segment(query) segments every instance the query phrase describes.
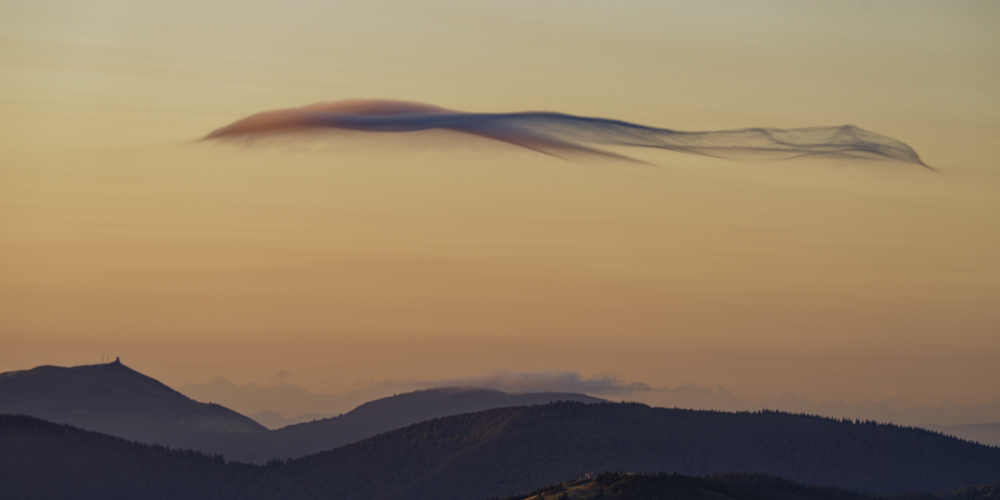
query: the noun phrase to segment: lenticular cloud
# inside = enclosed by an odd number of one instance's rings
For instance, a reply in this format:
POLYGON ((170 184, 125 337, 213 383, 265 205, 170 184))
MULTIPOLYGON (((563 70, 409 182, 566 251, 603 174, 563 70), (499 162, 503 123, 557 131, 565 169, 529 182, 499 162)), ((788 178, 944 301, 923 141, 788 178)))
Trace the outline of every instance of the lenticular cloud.
POLYGON ((205 139, 251 139, 319 130, 346 130, 379 133, 397 133, 433 130, 444 130, 474 135, 511 144, 554 156, 593 156, 634 160, 621 154, 600 149, 599 146, 651 148, 737 160, 762 159, 787 159, 807 157, 828 157, 893 160, 927 167, 912 148, 900 141, 850 125, 791 129, 761 128, 688 132, 652 127, 606 118, 583 117, 553 112, 478 113, 459 112, 420 103, 378 100, 346 100, 257 113, 211 132, 205 139))

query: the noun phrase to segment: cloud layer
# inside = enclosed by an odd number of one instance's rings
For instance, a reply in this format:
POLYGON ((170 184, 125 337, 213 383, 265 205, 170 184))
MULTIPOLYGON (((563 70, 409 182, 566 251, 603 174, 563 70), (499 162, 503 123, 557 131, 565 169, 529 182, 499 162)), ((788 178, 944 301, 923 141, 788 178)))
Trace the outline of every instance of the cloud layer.
POLYGON ((642 383, 626 383, 613 376, 601 376, 586 378, 577 373, 568 371, 534 372, 495 371, 466 377, 412 383, 413 388, 446 387, 465 387, 490 388, 512 393, 557 392, 568 392, 602 396, 627 396, 636 392, 651 391, 650 387, 642 383))
POLYGON ((737 160, 760 159, 776 160, 818 156, 823 157, 893 160, 926 167, 915 151, 903 142, 850 125, 791 129, 756 128, 716 131, 686 132, 646 126, 605 118, 583 117, 553 112, 464 113, 419 103, 381 100, 346 100, 257 113, 211 132, 204 139, 250 139, 323 130, 346 130, 385 133, 445 130, 474 135, 511 144, 558 157, 590 156, 634 160, 618 153, 602 150, 599 146, 651 148, 737 160))

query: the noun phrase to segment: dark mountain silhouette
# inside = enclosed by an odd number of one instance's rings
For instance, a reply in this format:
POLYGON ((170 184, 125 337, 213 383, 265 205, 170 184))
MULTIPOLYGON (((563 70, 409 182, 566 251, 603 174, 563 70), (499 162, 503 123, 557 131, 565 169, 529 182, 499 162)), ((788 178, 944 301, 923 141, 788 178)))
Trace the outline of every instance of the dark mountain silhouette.
POLYGON ((874 496, 860 494, 837 488, 808 486, 766 474, 733 472, 695 477, 676 474, 629 474, 608 472, 591 479, 587 478, 550 485, 527 494, 512 496, 502 500, 599 500, 638 500, 651 499, 694 500, 868 500, 876 498, 882 500, 1000 500, 1000 482, 989 485, 969 487, 941 493, 874 496))
POLYGON ((285 464, 287 470, 263 484, 275 495, 314 492, 320 497, 348 500, 366 498, 440 500, 508 496, 583 473, 610 470, 638 472, 659 471, 698 475, 737 471, 772 474, 806 484, 837 487, 870 494, 943 491, 970 485, 1000 481, 1000 448, 982 446, 921 429, 774 412, 732 413, 654 408, 639 404, 598 404, 560 403, 539 406, 496 409, 427 421, 285 464))
POLYGON ((44 421, 21 415, 0 415, 0 498, 7 500, 33 499, 42 500, 192 499, 242 498, 245 484, 252 484, 258 470, 253 466, 225 462, 221 456, 211 457, 196 452, 169 450, 165 447, 141 444, 108 435, 44 421))
MULTIPOLYGON (((869 497, 827 487, 806 487, 801 484, 824 484, 824 476, 857 477, 861 482, 900 491, 917 490, 930 483, 948 483, 997 475, 998 449, 968 443, 921 430, 776 413, 735 414, 655 409, 633 404, 561 404, 500 409, 433 420, 372 438, 340 449, 288 462, 273 461, 263 466, 226 462, 220 457, 147 445, 23 416, 0 415, 0 497, 7 499, 204 499, 289 500, 370 498, 375 499, 481 499, 504 496, 500 491, 528 491, 545 484, 556 485, 515 498, 554 499, 570 490, 567 499, 596 500, 604 487, 604 499, 660 498, 691 499, 695 498, 856 500, 869 497), (814 480, 799 479, 799 484, 759 473, 731 473, 701 477, 603 474, 597 489, 582 490, 575 485, 537 480, 571 470, 586 470, 587 466, 664 463, 677 454, 704 459, 688 461, 704 469, 712 459, 720 461, 761 463, 761 468, 785 468, 814 480), (732 426, 698 431, 703 419, 732 426)), ((981 486, 966 486, 942 493, 893 495, 879 499, 916 500, 983 500, 1000 498, 1000 482, 981 486)), ((563 477, 580 477, 579 471, 563 477)))
POLYGON ((605 402, 601 399, 575 393, 535 393, 513 394, 491 389, 467 388, 437 388, 411 392, 380 399, 366 403, 349 412, 339 416, 290 426, 275 430, 251 440, 241 440, 233 443, 223 452, 229 459, 248 462, 261 463, 273 458, 297 458, 332 449, 389 431, 416 423, 441 417, 497 408, 543 404, 559 401, 572 401, 592 403, 605 402))
POLYGON ((939 500, 943 499, 954 500, 1000 500, 1000 482, 991 484, 970 486, 947 492, 934 494, 924 494, 920 495, 914 494, 902 496, 902 500, 939 500))
POLYGON ((211 451, 228 438, 234 436, 242 439, 267 432, 265 428, 249 418, 219 405, 200 403, 186 397, 154 379, 133 370, 117 361, 111 363, 71 367, 42 366, 29 370, 0 373, 0 413, 29 415, 50 421, 102 432, 129 439, 181 448, 188 448, 211 451))
POLYGON ((868 500, 874 497, 835 488, 808 486, 765 474, 729 473, 695 477, 676 474, 645 474, 603 473, 592 479, 588 478, 551 485, 526 494, 509 497, 503 500, 543 500, 547 498, 554 500, 629 500, 652 499, 690 500, 712 500, 717 499, 744 500, 868 500))

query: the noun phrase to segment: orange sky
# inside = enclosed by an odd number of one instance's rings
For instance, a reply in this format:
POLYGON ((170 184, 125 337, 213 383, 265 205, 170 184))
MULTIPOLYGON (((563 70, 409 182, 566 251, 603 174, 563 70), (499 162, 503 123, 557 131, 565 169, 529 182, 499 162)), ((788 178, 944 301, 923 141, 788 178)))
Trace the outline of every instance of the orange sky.
POLYGON ((685 382, 719 384, 748 399, 792 391, 813 399, 855 401, 898 394, 916 403, 979 402, 999 398, 1000 312, 1000 146, 1000 8, 991 3, 711 3, 695 5, 584 2, 500 3, 431 2, 389 6, 295 2, 286 5, 164 4, 110 0, 92 3, 0 3, 0 370, 97 363, 106 352, 171 385, 218 376, 261 383, 282 369, 291 381, 318 392, 347 391, 359 381, 456 378, 501 369, 520 371, 565 370, 670 388, 685 382), (346 135, 329 141, 250 147, 192 142, 214 129, 255 112, 343 98, 403 98, 471 112, 546 110, 618 119, 679 130, 856 125, 909 143, 938 174, 903 164, 840 161, 745 163, 658 152, 638 152, 657 167, 611 162, 573 163, 498 144, 452 137, 346 135))

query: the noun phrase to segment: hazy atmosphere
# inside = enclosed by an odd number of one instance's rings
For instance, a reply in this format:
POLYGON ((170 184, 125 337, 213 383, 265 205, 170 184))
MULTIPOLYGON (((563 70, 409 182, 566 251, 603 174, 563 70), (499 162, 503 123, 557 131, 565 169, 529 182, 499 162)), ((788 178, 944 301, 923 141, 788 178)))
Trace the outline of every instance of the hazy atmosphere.
MULTIPOLYGON (((704 405, 732 409, 784 402, 788 409, 820 410, 803 403, 884 401, 901 408, 953 404, 994 409, 971 421, 939 419, 938 423, 1000 422, 1000 4, 993 2, 426 2, 22 1, 0 0, 0 373, 43 365, 73 366, 115 359, 178 389, 222 377, 237 385, 295 385, 314 394, 338 395, 328 411, 344 411, 373 397, 433 386, 478 385, 513 391, 573 391, 658 405, 704 405), (252 114, 305 107, 340 113, 319 126, 300 110, 279 128, 201 139, 252 114), (666 143, 663 134, 635 143, 638 129, 709 133, 692 142, 666 143), (352 109, 349 99, 399 101, 388 115, 374 104, 352 109), (414 108, 423 113, 419 127, 389 119, 414 108)), ((285 408, 285 417, 314 410, 307 406, 285 408)))

